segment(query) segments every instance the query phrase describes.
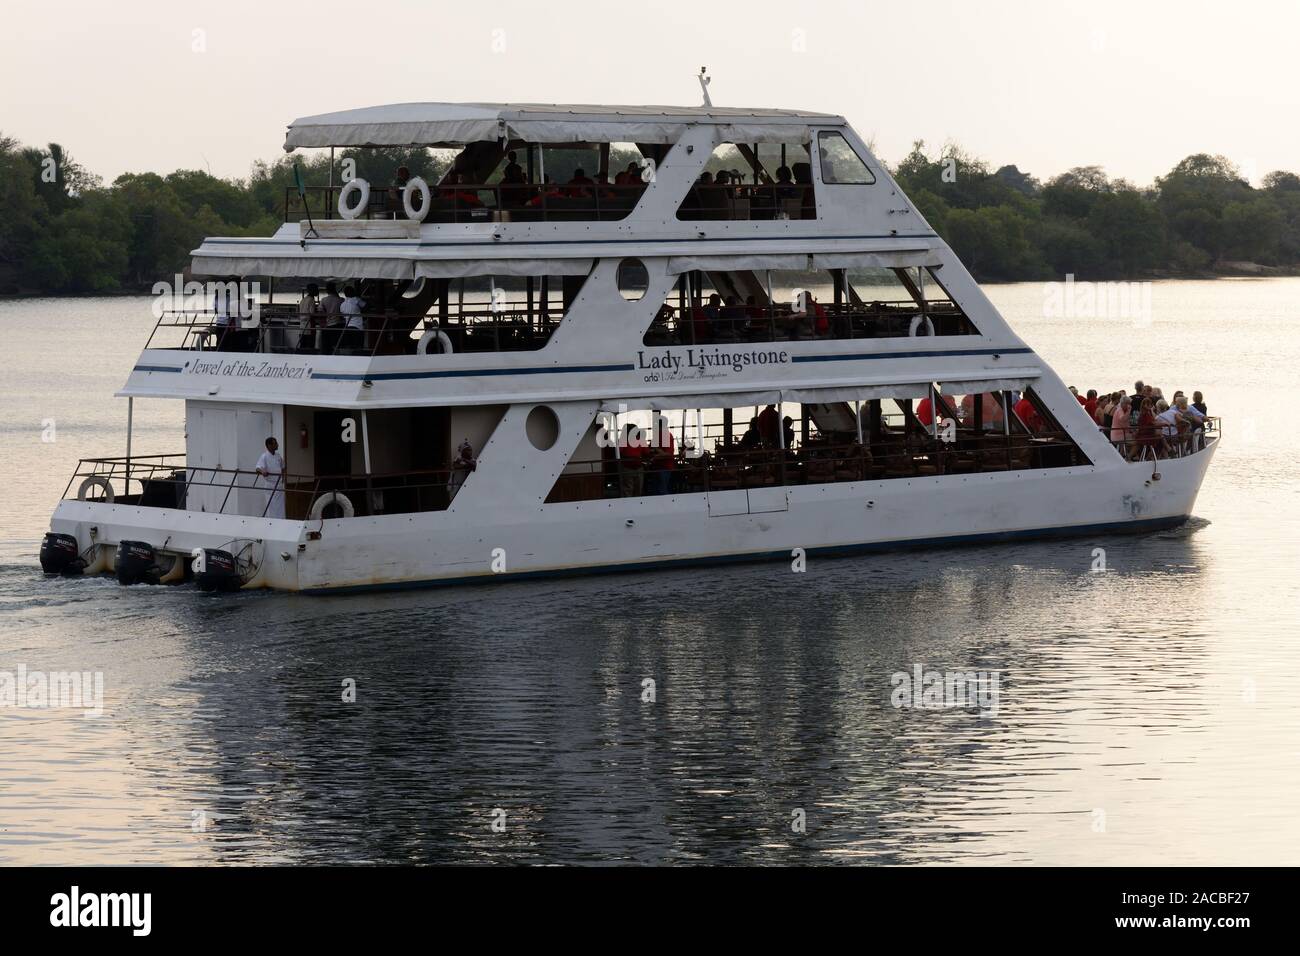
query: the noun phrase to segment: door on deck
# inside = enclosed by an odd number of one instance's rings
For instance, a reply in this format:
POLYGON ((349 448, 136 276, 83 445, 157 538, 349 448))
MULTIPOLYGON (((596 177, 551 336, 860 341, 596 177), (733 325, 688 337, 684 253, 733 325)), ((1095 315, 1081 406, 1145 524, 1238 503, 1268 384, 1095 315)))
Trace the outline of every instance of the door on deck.
MULTIPOLYGON (((266 439, 272 436, 273 416, 269 410, 242 409, 234 413, 236 417, 235 438, 239 464, 226 467, 236 467, 246 472, 252 472, 265 448, 266 439)), ((262 516, 269 502, 269 485, 252 475, 244 474, 238 477, 239 490, 232 494, 226 508, 227 513, 235 512, 245 515, 262 516)))
POLYGON ((225 502, 227 511, 233 511, 235 503, 226 501, 227 492, 233 475, 222 473, 222 469, 236 469, 240 467, 239 459, 235 409, 206 407, 199 403, 190 403, 187 412, 186 432, 187 440, 186 454, 189 477, 186 502, 187 510, 219 512, 225 502))

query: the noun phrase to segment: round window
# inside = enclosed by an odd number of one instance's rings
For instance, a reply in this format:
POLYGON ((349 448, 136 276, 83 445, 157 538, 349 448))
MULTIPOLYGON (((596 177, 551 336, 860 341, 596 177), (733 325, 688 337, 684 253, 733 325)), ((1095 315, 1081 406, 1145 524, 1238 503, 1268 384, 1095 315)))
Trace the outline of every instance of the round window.
POLYGON ((630 301, 638 301, 643 297, 648 287, 648 272, 642 261, 633 257, 620 261, 617 278, 619 289, 624 298, 630 301))
POLYGON ((531 444, 540 451, 547 451, 554 445, 558 438, 560 429, 558 418, 553 410, 549 406, 538 405, 531 410, 526 420, 526 434, 531 444))

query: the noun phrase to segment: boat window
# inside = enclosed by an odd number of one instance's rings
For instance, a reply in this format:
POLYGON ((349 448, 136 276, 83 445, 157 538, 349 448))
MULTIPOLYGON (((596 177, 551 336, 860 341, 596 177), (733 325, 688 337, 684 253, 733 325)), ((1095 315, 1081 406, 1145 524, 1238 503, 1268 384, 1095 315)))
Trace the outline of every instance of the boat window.
POLYGON ((642 344, 664 346, 715 343, 976 335, 977 327, 937 281, 933 268, 900 268, 819 269, 815 270, 747 270, 725 271, 699 270, 683 273, 651 323, 642 344))
POLYGON ((420 218, 427 223, 580 221, 616 221, 627 217, 653 177, 655 155, 647 156, 633 143, 606 143, 547 145, 513 141, 504 145, 495 141, 468 144, 461 150, 389 149, 350 149, 336 165, 334 185, 308 185, 302 197, 292 184, 285 191, 285 222, 337 219, 337 197, 345 178, 360 177, 370 185, 369 200, 357 219, 407 219, 403 199, 404 181, 397 169, 424 180, 430 189, 429 209, 420 218))
POLYGON ((874 184, 875 178, 866 164, 857 154, 841 133, 832 131, 821 131, 818 137, 818 146, 823 182, 830 184, 874 184))
POLYGON ((745 220, 816 219, 816 208, 811 166, 811 143, 790 142, 762 144, 720 144, 712 153, 696 183, 684 199, 678 211, 680 220, 745 220))
POLYGON ((525 425, 525 430, 528 438, 533 447, 541 451, 549 450, 558 439, 560 427, 559 421, 553 409, 544 405, 537 405, 528 414, 525 425))
POLYGON ((224 321, 211 302, 162 314, 145 348, 290 354, 387 355, 536 350, 544 347, 576 299, 588 276, 539 274, 522 276, 423 277, 412 282, 372 279, 313 280, 317 292, 313 305, 307 280, 276 280, 272 293, 259 303, 257 322, 241 325, 224 321), (332 323, 325 306, 331 284, 341 297, 351 288, 361 303, 360 328, 332 323))
POLYGON ((707 494, 710 514, 738 514, 785 509, 780 488, 799 485, 934 477, 1086 465, 1090 463, 1065 431, 1048 416, 1036 428, 1008 427, 1003 411, 1027 395, 1037 407, 1042 404, 1029 388, 1022 394, 997 391, 974 396, 948 395, 933 385, 926 387, 900 387, 897 396, 845 401, 818 403, 779 402, 774 392, 772 403, 699 409, 652 410, 632 404, 614 412, 599 412, 549 493, 547 503, 661 495, 707 494), (719 493, 748 490, 749 494, 714 499, 719 493))
POLYGON ((649 278, 647 269, 641 260, 634 258, 629 258, 621 261, 618 268, 617 279, 619 289, 624 298, 630 301, 639 301, 644 295, 648 287, 649 278))

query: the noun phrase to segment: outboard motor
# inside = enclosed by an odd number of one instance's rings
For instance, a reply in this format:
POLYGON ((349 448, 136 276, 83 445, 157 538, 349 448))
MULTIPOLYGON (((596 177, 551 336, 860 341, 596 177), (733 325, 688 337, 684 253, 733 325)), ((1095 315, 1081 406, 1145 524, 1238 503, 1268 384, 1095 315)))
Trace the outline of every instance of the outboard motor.
POLYGON ((157 584, 161 573, 157 566, 155 549, 147 542, 122 540, 118 546, 115 563, 117 580, 124 585, 131 585, 139 583, 157 584))
POLYGON ((44 535, 40 551, 40 562, 43 572, 50 575, 58 574, 69 575, 79 574, 86 568, 86 561, 81 557, 77 540, 73 535, 50 532, 44 535))
POLYGON ((239 590, 242 583, 236 559, 231 553, 223 550, 196 548, 193 552, 193 560, 192 569, 195 582, 199 590, 207 592, 231 592, 239 590))

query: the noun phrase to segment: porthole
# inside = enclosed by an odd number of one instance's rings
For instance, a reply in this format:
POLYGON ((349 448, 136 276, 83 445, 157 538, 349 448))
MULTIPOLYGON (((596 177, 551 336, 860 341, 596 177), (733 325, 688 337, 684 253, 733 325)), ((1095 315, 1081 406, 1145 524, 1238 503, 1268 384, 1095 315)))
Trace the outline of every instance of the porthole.
POLYGON ((548 451, 558 439, 560 424, 555 412, 548 406, 538 405, 531 410, 526 419, 526 434, 531 444, 539 451, 548 451))
POLYGON ((648 271, 642 261, 636 258, 628 258, 621 261, 618 268, 617 281, 620 293, 629 301, 638 301, 643 297, 648 287, 648 271))

